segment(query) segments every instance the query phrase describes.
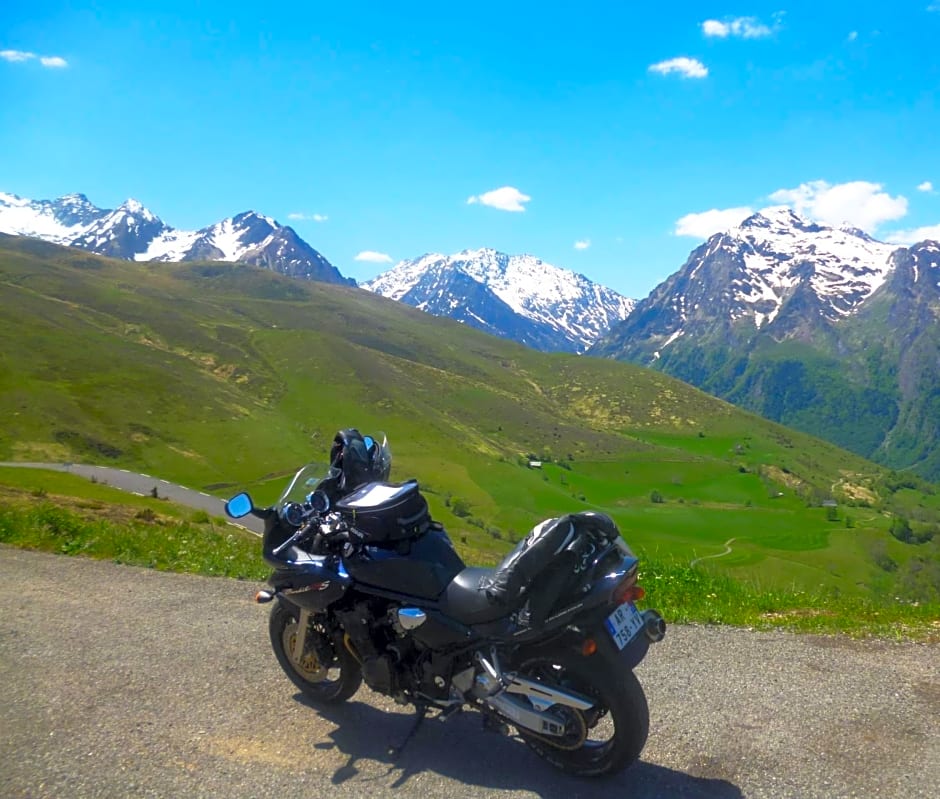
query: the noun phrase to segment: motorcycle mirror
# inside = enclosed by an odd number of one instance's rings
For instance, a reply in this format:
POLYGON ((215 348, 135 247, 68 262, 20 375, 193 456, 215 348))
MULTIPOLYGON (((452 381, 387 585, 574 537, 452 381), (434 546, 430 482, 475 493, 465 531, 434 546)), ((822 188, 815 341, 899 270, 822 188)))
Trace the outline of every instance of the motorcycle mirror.
POLYGON ((231 518, 241 518, 252 512, 254 506, 249 494, 243 492, 229 499, 225 504, 225 513, 231 518))

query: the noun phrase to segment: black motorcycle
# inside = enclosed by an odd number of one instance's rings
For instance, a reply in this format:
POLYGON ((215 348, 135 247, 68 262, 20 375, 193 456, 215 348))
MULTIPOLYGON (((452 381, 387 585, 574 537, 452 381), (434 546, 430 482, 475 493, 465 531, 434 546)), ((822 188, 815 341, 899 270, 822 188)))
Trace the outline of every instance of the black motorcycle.
POLYGON ((445 717, 470 707, 482 711, 485 728, 506 733, 514 726, 522 740, 544 759, 567 772, 583 776, 608 775, 629 766, 639 757, 648 736, 649 715, 645 694, 633 671, 653 642, 663 639, 666 624, 655 610, 638 611, 633 603, 645 594, 636 582, 638 561, 609 517, 591 511, 544 520, 494 569, 465 566, 442 526, 432 520, 417 482, 371 481, 337 498, 321 468, 311 464, 300 469, 274 507, 256 508, 248 494, 239 494, 226 502, 226 513, 236 519, 252 513, 264 520, 263 556, 273 569, 269 590, 258 592, 257 602, 274 602, 268 629, 275 655, 284 672, 313 704, 338 703, 354 695, 363 679, 371 689, 417 707, 416 723, 391 754, 398 754, 432 708, 445 717))

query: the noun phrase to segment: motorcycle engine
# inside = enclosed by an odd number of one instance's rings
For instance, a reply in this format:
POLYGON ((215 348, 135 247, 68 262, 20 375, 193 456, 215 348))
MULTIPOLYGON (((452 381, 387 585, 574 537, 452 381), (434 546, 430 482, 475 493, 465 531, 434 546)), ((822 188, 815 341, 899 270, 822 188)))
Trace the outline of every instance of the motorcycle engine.
POLYGON ((435 700, 448 700, 451 696, 451 678, 454 671, 455 659, 453 654, 433 651, 418 641, 398 621, 398 608, 388 603, 371 600, 357 603, 348 610, 335 613, 359 656, 364 681, 372 690, 403 700, 420 696, 435 700))
POLYGON ((393 622, 395 612, 389 608, 389 603, 373 601, 357 602, 351 609, 336 614, 359 656, 364 681, 369 687, 378 692, 398 698, 417 689, 414 669, 418 654, 413 640, 393 622))

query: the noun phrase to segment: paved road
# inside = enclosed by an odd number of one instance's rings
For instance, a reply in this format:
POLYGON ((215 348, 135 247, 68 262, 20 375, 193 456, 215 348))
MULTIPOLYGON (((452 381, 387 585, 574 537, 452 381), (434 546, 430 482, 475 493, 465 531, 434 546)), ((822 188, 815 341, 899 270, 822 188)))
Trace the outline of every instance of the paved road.
MULTIPOLYGON (((149 496, 156 489, 157 496, 190 507, 203 510, 215 516, 224 516, 224 500, 201 491, 174 484, 166 480, 117 468, 83 464, 61 463, 0 462, 0 467, 34 468, 73 473, 128 492, 149 496)), ((263 522, 259 519, 249 516, 238 521, 239 525, 259 534, 263 532, 263 522)))
POLYGON ((573 781, 543 764, 518 741, 483 732, 474 713, 424 727, 397 764, 385 757, 385 748, 408 728, 406 712, 364 689, 343 707, 324 716, 306 705, 277 668, 266 637, 267 610, 248 601, 256 584, 151 571, 89 560, 0 548, 0 797, 221 797, 330 796, 342 799, 364 796, 433 799, 476 797, 614 798, 689 797, 732 799, 739 797, 936 797, 940 775, 940 645, 877 643, 707 627, 673 627, 638 670, 651 704, 651 735, 641 763, 620 777, 604 783, 573 781))

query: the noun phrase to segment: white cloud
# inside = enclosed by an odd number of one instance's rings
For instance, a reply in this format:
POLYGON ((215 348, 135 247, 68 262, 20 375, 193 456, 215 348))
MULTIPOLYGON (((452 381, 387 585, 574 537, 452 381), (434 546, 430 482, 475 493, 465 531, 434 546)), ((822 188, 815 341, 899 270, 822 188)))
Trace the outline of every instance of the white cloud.
POLYGON ((591 245, 591 241, 588 239, 582 239, 584 240, 579 240, 574 243, 574 248, 577 250, 584 250, 588 249, 591 245))
POLYGON ((469 197, 466 204, 473 204, 477 203, 505 211, 516 212, 522 212, 526 210, 523 204, 530 201, 531 197, 510 186, 506 186, 482 194, 469 197))
POLYGON ((940 224, 922 227, 910 230, 897 231, 885 237, 889 243, 905 244, 910 245, 928 239, 936 241, 940 241, 940 224))
POLYGON ((700 213, 687 214, 677 221, 674 233, 678 236, 688 236, 702 239, 706 239, 716 233, 722 232, 739 224, 754 213, 750 207, 736 207, 727 209, 713 209, 700 213))
POLYGON ((393 259, 387 254, 374 251, 362 251, 355 256, 355 261, 362 261, 374 263, 392 263, 393 259))
POLYGON ((883 223, 906 216, 908 205, 907 199, 902 196, 892 197, 882 190, 882 185, 865 181, 854 181, 835 185, 819 180, 802 184, 794 189, 781 189, 770 195, 771 200, 789 205, 800 215, 828 225, 838 225, 846 223, 870 233, 883 223))
POLYGON ((650 65, 648 71, 665 75, 675 72, 679 72, 683 78, 705 78, 708 74, 708 69, 699 60, 686 57, 678 57, 650 65))
POLYGON ((329 217, 326 215, 314 213, 315 214, 306 214, 299 212, 292 212, 287 215, 287 219, 294 221, 312 221, 321 223, 327 221, 329 217))
MULTIPOLYGON (((0 50, 0 59, 13 63, 23 62, 38 58, 36 54, 28 51, 10 50, 0 50)), ((40 62, 44 67, 51 68, 63 68, 68 66, 67 60, 58 56, 38 56, 40 62)))
POLYGON ((774 32, 772 28, 759 22, 755 17, 739 17, 725 21, 707 20, 701 24, 705 36, 722 38, 726 38, 730 36, 748 39, 770 36, 774 32))
POLYGON ((9 62, 22 62, 32 59, 36 57, 34 53, 14 50, 0 50, 0 58, 9 62))
POLYGON ((858 32, 856 31, 851 31, 848 35, 847 40, 851 42, 857 40, 858 36, 858 32))
POLYGON ((934 188, 931 181, 924 181, 916 187, 918 191, 923 192, 933 192, 934 188))

